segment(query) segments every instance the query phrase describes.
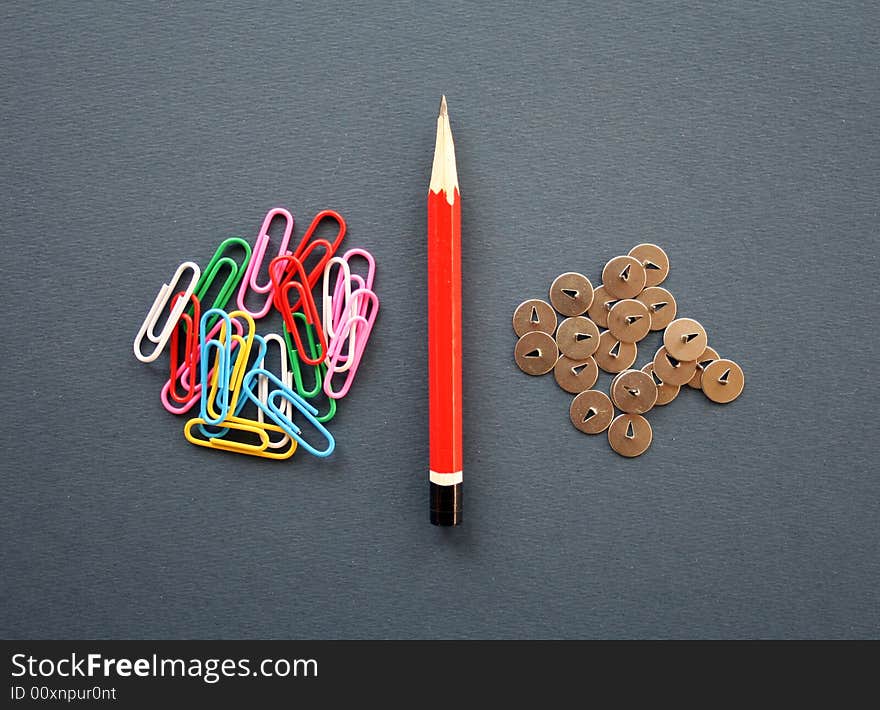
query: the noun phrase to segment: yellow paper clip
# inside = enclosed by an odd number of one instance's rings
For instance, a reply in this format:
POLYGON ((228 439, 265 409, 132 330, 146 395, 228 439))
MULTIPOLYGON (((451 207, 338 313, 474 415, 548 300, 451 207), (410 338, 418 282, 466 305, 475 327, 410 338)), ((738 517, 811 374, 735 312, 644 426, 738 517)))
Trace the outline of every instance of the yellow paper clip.
POLYGON ((198 437, 193 433, 200 426, 207 425, 203 418, 193 418, 187 421, 184 427, 184 435, 190 443, 203 447, 278 460, 286 459, 292 456, 297 447, 297 442, 290 438, 290 446, 283 451, 269 450, 270 440, 268 432, 284 432, 279 426, 238 417, 230 416, 218 426, 255 435, 261 440, 259 444, 250 444, 219 437, 215 437, 204 439, 198 437))

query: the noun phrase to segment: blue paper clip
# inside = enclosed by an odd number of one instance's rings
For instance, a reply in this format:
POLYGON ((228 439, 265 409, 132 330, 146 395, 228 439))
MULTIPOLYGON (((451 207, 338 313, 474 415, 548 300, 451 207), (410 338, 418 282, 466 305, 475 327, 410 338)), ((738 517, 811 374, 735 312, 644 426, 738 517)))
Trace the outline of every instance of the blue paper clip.
POLYGON ((262 411, 308 452, 318 457, 326 457, 333 453, 335 446, 335 440, 328 430, 316 419, 318 410, 283 383, 276 375, 262 368, 254 368, 247 373, 242 384, 242 390, 262 411), (327 447, 323 450, 317 449, 302 438, 302 430, 288 418, 274 402, 277 397, 282 397, 300 412, 315 428, 327 442, 327 447), (265 377, 277 388, 269 393, 268 401, 264 404, 253 391, 255 382, 261 376, 265 377))
MULTIPOLYGON (((258 348, 255 364, 260 364, 263 360, 267 351, 267 345, 264 337, 254 333, 253 339, 256 343, 258 348)), ((226 427, 221 428, 216 431, 208 431, 207 425, 199 424, 199 428, 202 435, 209 439, 224 437, 230 429, 226 427)), ((230 373, 234 373, 237 369, 238 359, 246 348, 240 347, 231 349, 232 357, 230 365, 230 373)), ((233 415, 239 417, 247 399, 242 397, 238 397, 233 415)), ((211 424, 211 426, 219 426, 216 424, 211 424)), ((239 336, 232 336, 235 338, 241 337, 239 336)), ((253 345, 250 351, 253 352, 253 345)), ((247 354, 250 360, 250 353, 247 354)), ((277 445, 272 448, 279 448, 277 445)), ((204 393, 204 386, 202 390, 204 393)))
POLYGON ((232 371, 232 327, 230 317, 226 312, 218 308, 212 308, 203 313, 200 320, 200 341, 201 345, 200 360, 200 379, 202 387, 200 399, 200 417, 209 425, 218 425, 227 417, 229 409, 229 384, 232 371), (213 348, 217 350, 217 363, 214 376, 217 382, 217 393, 213 403, 215 407, 219 407, 220 414, 216 417, 210 417, 208 410, 208 401, 210 397, 209 368, 210 353, 213 348), (220 335, 225 341, 207 338, 207 322, 213 316, 217 316, 225 322, 221 328, 220 335))
POLYGON ((268 408, 275 416, 275 422, 298 441, 301 446, 317 457, 326 457, 333 453, 335 446, 335 440, 327 429, 317 419, 318 410, 291 390, 283 390, 277 389, 270 392, 268 399, 268 408), (275 402, 276 399, 283 399, 298 409, 305 418, 309 420, 328 443, 326 449, 318 450, 294 435, 294 431, 301 431, 282 411, 275 402))

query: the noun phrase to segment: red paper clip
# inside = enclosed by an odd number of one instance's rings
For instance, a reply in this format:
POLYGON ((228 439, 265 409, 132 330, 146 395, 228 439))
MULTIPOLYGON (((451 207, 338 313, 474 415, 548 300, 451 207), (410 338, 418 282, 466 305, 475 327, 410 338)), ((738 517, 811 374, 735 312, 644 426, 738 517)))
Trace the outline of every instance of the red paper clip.
MULTIPOLYGON (((334 210, 323 210, 316 215, 292 254, 304 265, 307 260, 317 248, 323 248, 325 252, 319 261, 307 275, 308 288, 313 288, 322 275, 327 262, 337 251, 346 233, 346 223, 342 216, 334 210), (335 221, 339 227, 337 235, 332 242, 323 238, 311 239, 320 225, 326 218, 335 221)), ((293 305, 294 312, 297 308, 298 302, 293 305)))
POLYGON ((299 356, 306 364, 317 365, 325 360, 327 352, 327 342, 320 316, 308 283, 308 277, 300 259, 291 255, 277 257, 271 261, 269 272, 271 276, 274 290, 275 305, 282 315, 286 327, 294 339, 299 356), (293 315, 301 307, 307 324, 313 327, 320 344, 320 351, 317 358, 312 358, 303 343, 293 315), (294 305, 289 305, 289 294, 292 289, 297 291, 298 296, 294 305))
POLYGON ((296 278, 301 278, 303 283, 307 283, 307 277, 303 266, 299 259, 290 254, 276 256, 270 263, 269 270, 272 298, 275 308, 283 315, 287 312, 295 312, 299 306, 299 301, 293 308, 286 303, 281 292, 284 285, 296 278))
MULTIPOLYGON (((191 374, 187 380, 181 379, 185 394, 179 395, 176 388, 177 381, 183 369, 187 369, 190 373, 195 373, 199 356, 198 327, 200 316, 200 301, 194 294, 190 294, 189 299, 192 303, 193 315, 191 316, 185 312, 181 313, 178 323, 172 331, 170 339, 170 376, 169 380, 171 384, 169 391, 171 398, 179 404, 186 404, 193 396, 193 391, 195 384, 195 378, 191 374), (178 363, 179 349, 179 332, 182 327, 185 332, 185 343, 183 363, 178 363)), ((186 292, 179 292, 171 302, 172 311, 179 298, 186 297, 186 292)))

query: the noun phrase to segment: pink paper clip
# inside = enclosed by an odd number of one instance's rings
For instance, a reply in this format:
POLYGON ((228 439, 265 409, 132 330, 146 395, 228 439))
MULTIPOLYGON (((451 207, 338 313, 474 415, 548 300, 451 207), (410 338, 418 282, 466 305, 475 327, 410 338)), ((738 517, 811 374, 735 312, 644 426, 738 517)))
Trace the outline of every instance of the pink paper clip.
MULTIPOLYGON (((360 305, 356 299, 352 299, 350 306, 350 316, 360 315, 366 317, 366 310, 369 306, 369 300, 360 299, 360 305)), ((349 339, 349 349, 340 356, 340 361, 344 363, 348 361, 348 353, 353 352, 353 348, 358 336, 357 322, 350 330, 349 339)), ((357 274, 352 274, 350 279, 352 286, 352 292, 365 288, 365 283, 363 278, 357 274)), ((338 304, 338 311, 334 316, 335 322, 340 323, 343 310, 345 307, 344 302, 340 299, 338 303, 334 307, 334 312, 338 304)), ((337 372, 341 372, 346 371, 349 367, 337 367, 337 372)))
MULTIPOLYGON (((352 248, 340 257, 334 257, 328 261, 323 280, 322 297, 323 321, 328 343, 336 338, 342 319, 343 311, 347 309, 349 318, 359 315, 365 318, 370 304, 368 299, 353 298, 351 294, 371 291, 375 275, 375 260, 368 251, 358 248, 352 248), (362 257, 368 264, 366 279, 357 274, 352 274, 350 263, 353 257, 362 257), (329 287, 333 265, 339 266, 332 297, 329 287)), ((344 353, 339 345, 340 354, 337 361, 336 372, 345 372, 352 366, 353 360, 349 355, 355 352, 358 333, 357 323, 354 323, 348 333, 348 348, 344 353)))
POLYGON ((372 291, 375 275, 376 267, 375 260, 371 253, 364 249, 360 248, 352 248, 345 252, 342 258, 351 265, 352 258, 357 257, 362 257, 367 263, 367 275, 363 280, 365 289, 372 291))
MULTIPOLYGON (((334 322, 339 323, 341 319, 343 310, 347 308, 353 311, 352 315, 357 315, 359 310, 358 305, 355 300, 350 298, 346 299, 341 298, 342 293, 337 294, 337 290, 345 291, 343 289, 334 290, 333 314, 334 322)), ((359 289, 366 289, 364 278, 357 274, 351 274, 350 279, 352 293, 359 289)))
POLYGON ((327 396, 333 399, 339 399, 345 396, 351 388, 357 370, 361 360, 379 309, 379 298, 373 291, 366 289, 358 289, 352 293, 352 297, 359 306, 357 315, 352 316, 351 311, 347 309, 343 311, 343 319, 337 336, 328 347, 327 364, 327 371, 324 378, 324 391, 327 396), (347 372, 341 388, 337 391, 333 390, 332 382, 335 374, 342 372, 338 366, 343 345, 348 338, 351 330, 356 327, 358 331, 354 351, 349 353, 347 372), (360 303, 365 302, 367 315, 360 315, 360 303))
MULTIPOLYGON (((358 290, 365 291, 373 291, 373 286, 376 268, 375 261, 372 255, 364 249, 355 248, 346 252, 343 258, 350 263, 352 257, 359 256, 366 260, 368 266, 366 278, 352 272, 351 277, 352 282, 357 284, 353 290, 354 295, 358 290)), ((369 301, 362 298, 359 303, 357 297, 353 297, 354 305, 353 303, 354 313, 366 318, 369 305, 369 301)))
POLYGON ((254 245, 253 253, 241 282, 237 297, 237 303, 240 309, 248 313, 255 319, 264 317, 270 310, 272 303, 272 296, 267 296, 265 303, 260 309, 252 311, 246 306, 246 298, 249 287, 256 293, 265 294, 271 293, 272 283, 271 277, 265 284, 259 284, 257 280, 270 239, 269 234, 269 228, 273 219, 279 216, 285 221, 284 233, 278 248, 278 256, 289 255, 288 245, 294 226, 294 218, 290 212, 282 207, 272 208, 266 215, 254 245))

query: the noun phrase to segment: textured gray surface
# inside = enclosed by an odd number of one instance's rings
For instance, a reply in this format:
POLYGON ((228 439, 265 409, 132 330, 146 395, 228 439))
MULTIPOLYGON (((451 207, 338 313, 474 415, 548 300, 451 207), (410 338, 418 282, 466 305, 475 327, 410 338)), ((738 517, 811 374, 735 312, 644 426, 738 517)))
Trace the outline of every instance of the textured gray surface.
POLYGON ((5 396, 0 531, 0 635, 18 637, 345 637, 877 636, 880 622, 880 478, 876 469, 876 372, 877 185, 880 181, 878 11, 872 3, 514 4, 504 9, 474 4, 365 6, 284 3, 257 11, 244 2, 213 5, 121 3, 4 3, 0 13, 0 215, 7 328, 0 348, 5 396), (226 235, 253 237, 266 208, 290 206, 302 226, 320 208, 336 207, 349 219, 350 243, 375 250, 383 309, 357 383, 332 426, 340 442, 333 459, 269 463, 192 448, 156 399, 165 366, 144 367, 131 356, 131 340, 157 288, 183 258, 204 261, 226 235), (514 369, 510 315, 521 299, 544 294, 555 274, 576 268, 597 282, 602 263, 643 240, 666 246, 680 312, 706 323, 713 346, 743 364, 748 384, 740 401, 713 407, 693 391, 651 416, 656 442, 638 461, 616 457, 603 438, 582 436, 567 422, 568 397, 548 378, 529 378, 514 369), (439 93, 448 94, 465 203, 466 525, 443 531, 426 523, 425 196, 439 93))

